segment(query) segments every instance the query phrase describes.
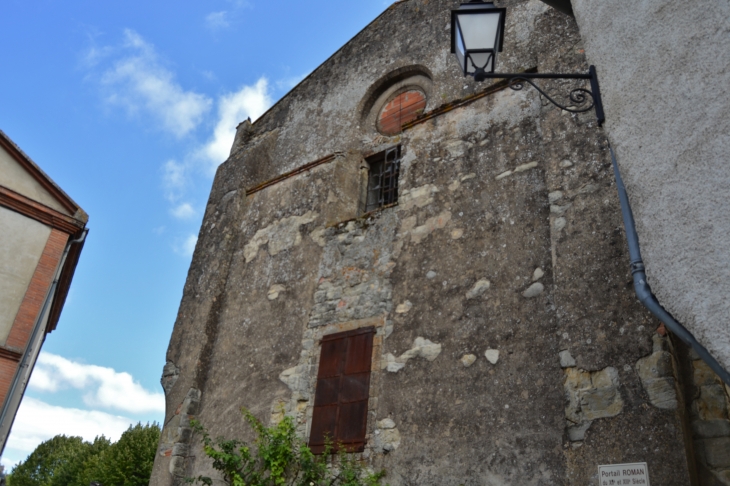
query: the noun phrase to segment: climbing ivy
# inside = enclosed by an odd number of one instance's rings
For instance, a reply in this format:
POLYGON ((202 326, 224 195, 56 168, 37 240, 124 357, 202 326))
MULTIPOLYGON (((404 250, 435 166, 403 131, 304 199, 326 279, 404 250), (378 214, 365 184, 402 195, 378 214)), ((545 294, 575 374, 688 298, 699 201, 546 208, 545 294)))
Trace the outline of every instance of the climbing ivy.
MULTIPOLYGON (((341 451, 336 456, 331 454, 332 447, 328 445, 324 454, 314 455, 305 442, 296 435, 294 422, 291 417, 286 417, 276 425, 269 427, 264 426, 251 412, 244 408, 242 412, 247 422, 253 429, 257 436, 253 447, 244 441, 236 439, 212 438, 200 422, 196 420, 191 421, 192 428, 201 438, 205 454, 213 460, 213 468, 218 471, 226 484, 232 486, 380 486, 381 480, 385 475, 385 471, 374 473, 367 471, 356 456, 341 451)), ((189 483, 197 482, 207 486, 212 486, 213 480, 209 477, 199 476, 195 478, 186 478, 189 483)))

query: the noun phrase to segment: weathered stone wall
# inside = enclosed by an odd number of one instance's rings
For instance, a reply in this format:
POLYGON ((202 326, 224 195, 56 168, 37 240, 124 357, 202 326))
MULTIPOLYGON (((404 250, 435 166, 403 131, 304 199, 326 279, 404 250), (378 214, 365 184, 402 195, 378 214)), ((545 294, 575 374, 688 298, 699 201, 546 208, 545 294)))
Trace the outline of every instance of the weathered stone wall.
MULTIPOLYGON (((194 415, 216 435, 251 437, 238 411, 243 405, 267 423, 292 415, 303 438, 309 433, 321 336, 366 326, 375 326, 366 449, 361 456, 371 468, 386 468, 390 485, 596 484, 598 464, 647 462, 653 484, 690 485, 695 460, 685 448, 688 418, 678 391, 678 360, 670 347, 653 338, 658 325, 637 302, 630 286, 625 243, 604 135, 591 113, 575 116, 546 104, 534 90, 503 90, 457 103, 485 88, 460 76, 449 49, 449 1, 409 0, 395 4, 253 125, 242 124, 230 159, 218 169, 163 371, 168 411, 151 484, 168 485, 193 475, 213 473, 186 421, 194 415), (398 205, 361 215, 366 156, 398 144, 402 151, 398 205), (373 110, 394 85, 408 85, 410 79, 428 96, 427 117, 396 136, 386 138, 375 130, 373 110), (275 181, 271 180, 320 159, 324 161, 275 181)), ((541 72, 587 69, 575 23, 533 0, 508 2, 508 32, 502 66, 505 71, 537 67, 541 72)), ((565 87, 554 81, 547 89, 565 87)))
POLYGON ((730 68, 730 4, 723 1, 710 1, 692 6, 681 0, 650 0, 628 4, 598 0, 571 0, 589 61, 597 67, 606 115, 606 132, 616 153, 633 209, 649 282, 662 305, 698 339, 726 369, 730 369, 730 328, 727 324, 730 313, 730 241, 726 236, 730 230, 730 206, 726 197, 730 176, 727 154, 730 150, 730 68))

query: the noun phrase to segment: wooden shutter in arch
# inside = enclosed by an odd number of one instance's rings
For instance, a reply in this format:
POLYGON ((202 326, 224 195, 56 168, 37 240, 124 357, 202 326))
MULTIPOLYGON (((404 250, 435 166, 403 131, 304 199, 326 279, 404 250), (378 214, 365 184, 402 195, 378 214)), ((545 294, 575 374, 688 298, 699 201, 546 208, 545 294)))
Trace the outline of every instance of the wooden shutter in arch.
POLYGON ((373 336, 375 332, 373 326, 346 332, 328 335, 322 338, 320 361, 317 382, 309 446, 314 453, 323 453, 327 437, 331 442, 335 453, 341 445, 349 452, 362 452, 365 444, 373 336))

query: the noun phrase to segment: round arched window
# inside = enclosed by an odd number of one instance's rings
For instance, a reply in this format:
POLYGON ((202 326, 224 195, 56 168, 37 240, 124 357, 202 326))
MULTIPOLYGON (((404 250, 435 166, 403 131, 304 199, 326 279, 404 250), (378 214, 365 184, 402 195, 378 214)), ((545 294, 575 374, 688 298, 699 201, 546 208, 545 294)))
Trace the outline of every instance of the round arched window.
POLYGON ((397 95, 384 105, 378 117, 377 124, 379 131, 386 135, 394 135, 400 133, 402 125, 414 119, 423 112, 426 106, 426 99, 425 95, 422 91, 415 89, 410 89, 397 95))

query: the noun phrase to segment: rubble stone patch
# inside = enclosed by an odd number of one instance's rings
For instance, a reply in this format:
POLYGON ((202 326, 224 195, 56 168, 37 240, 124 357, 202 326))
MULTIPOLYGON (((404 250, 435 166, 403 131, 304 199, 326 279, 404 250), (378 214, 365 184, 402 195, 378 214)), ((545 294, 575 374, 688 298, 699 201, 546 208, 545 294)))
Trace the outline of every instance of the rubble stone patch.
POLYGON ((565 369, 565 379, 564 386, 568 403, 565 409, 566 427, 569 437, 574 441, 582 440, 591 423, 596 419, 612 417, 621 413, 624 403, 619 391, 620 382, 617 370, 611 366, 602 370, 593 372, 586 371, 573 367, 565 369))

